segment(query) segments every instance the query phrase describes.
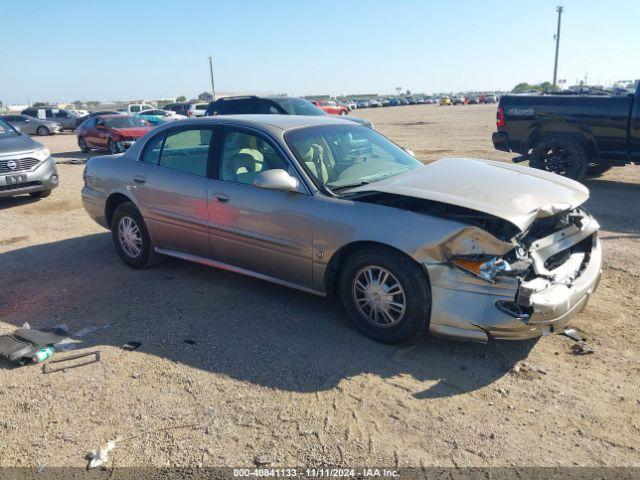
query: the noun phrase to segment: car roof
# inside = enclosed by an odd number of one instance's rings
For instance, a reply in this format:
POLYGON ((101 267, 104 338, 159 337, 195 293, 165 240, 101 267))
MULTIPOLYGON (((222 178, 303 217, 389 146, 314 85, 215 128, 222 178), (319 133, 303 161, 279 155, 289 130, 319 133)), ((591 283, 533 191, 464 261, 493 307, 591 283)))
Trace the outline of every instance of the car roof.
POLYGON ((94 117, 107 118, 112 118, 127 117, 131 117, 130 115, 124 114, 99 114, 101 115, 97 115, 94 117))
MULTIPOLYGON (((267 125, 282 130, 287 130, 304 127, 324 125, 344 125, 345 123, 351 125, 358 125, 347 119, 327 115, 307 116, 298 115, 256 114, 248 114, 244 115, 231 115, 207 116, 189 120, 184 122, 201 122, 228 123, 239 124, 249 126, 256 126, 267 125)), ((173 125, 178 124, 173 121, 173 125)))

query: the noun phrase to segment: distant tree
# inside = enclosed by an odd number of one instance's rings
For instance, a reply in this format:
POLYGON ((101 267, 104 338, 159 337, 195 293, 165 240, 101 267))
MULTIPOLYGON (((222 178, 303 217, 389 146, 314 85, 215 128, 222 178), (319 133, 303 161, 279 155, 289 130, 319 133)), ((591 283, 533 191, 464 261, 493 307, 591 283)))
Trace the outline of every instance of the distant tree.
POLYGON ((512 93, 524 93, 532 89, 532 86, 526 82, 523 82, 518 84, 512 89, 512 93))
POLYGON ((410 90, 406 90, 405 96, 406 95, 407 97, 411 96, 411 92, 410 90))
POLYGON ((86 104, 89 108, 95 108, 101 103, 98 101, 87 101, 86 104))
POLYGON ((79 100, 77 100, 73 102, 73 105, 77 107, 78 107, 82 106, 83 102, 79 100))
POLYGON ((47 106, 49 104, 46 102, 40 102, 42 101, 33 103, 32 107, 36 107, 35 108, 47 106))
POLYGON ((540 92, 557 90, 557 87, 546 81, 539 84, 530 84, 526 82, 519 83, 512 89, 512 93, 525 93, 529 91, 535 91, 540 92))
POLYGON ((182 95, 176 98, 177 103, 178 102, 185 102, 187 100, 186 97, 187 96, 182 95))

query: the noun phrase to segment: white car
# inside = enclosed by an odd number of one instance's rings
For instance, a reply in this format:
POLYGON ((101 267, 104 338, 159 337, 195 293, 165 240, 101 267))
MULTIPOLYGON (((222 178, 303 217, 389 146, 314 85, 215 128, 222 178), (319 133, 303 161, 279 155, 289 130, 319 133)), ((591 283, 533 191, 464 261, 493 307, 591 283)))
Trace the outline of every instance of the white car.
POLYGON ((190 117, 196 117, 205 116, 207 108, 209 104, 207 103, 191 103, 187 111, 187 116, 190 117))
POLYGON ((127 113, 130 115, 140 113, 146 110, 151 110, 155 108, 150 105, 144 104, 130 104, 125 111, 127 113))

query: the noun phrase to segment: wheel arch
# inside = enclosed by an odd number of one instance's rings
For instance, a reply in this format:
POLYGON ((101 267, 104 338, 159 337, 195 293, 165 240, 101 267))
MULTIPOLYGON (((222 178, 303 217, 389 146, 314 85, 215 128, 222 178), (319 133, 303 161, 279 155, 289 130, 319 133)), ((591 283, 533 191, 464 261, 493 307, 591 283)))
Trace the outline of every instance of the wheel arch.
POLYGON ((133 204, 139 211, 139 207, 137 201, 130 195, 124 193, 120 191, 117 191, 110 194, 107 198, 105 205, 105 215, 106 225, 110 228, 112 216, 116 208, 123 203, 129 202, 133 204))
POLYGON ((334 296, 338 295, 340 273, 348 257, 358 251, 368 249, 380 249, 390 251, 400 255, 406 258, 413 263, 418 266, 425 276, 427 283, 430 287, 429 275, 427 269, 420 263, 403 251, 391 245, 375 241, 364 241, 354 241, 344 245, 337 250, 330 259, 325 270, 324 277, 324 288, 327 295, 334 296))
POLYGON ((530 128, 526 142, 526 151, 527 153, 536 146, 539 141, 543 138, 552 135, 563 135, 572 137, 581 143, 585 148, 590 158, 598 158, 598 153, 597 144, 591 131, 585 124, 563 120, 548 120, 550 121, 535 124, 530 128))

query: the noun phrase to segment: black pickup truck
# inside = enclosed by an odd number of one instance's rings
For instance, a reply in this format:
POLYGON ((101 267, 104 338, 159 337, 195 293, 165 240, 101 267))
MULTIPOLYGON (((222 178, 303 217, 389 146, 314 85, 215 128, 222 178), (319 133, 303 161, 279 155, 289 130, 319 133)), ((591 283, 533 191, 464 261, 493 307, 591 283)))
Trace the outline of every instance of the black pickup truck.
POLYGON ((515 162, 529 160, 530 166, 563 175, 577 180, 600 175, 614 166, 619 166, 631 163, 640 164, 640 83, 635 92, 622 95, 505 95, 500 100, 497 112, 497 129, 492 138, 494 147, 499 150, 519 153, 519 157, 514 158, 515 162))

